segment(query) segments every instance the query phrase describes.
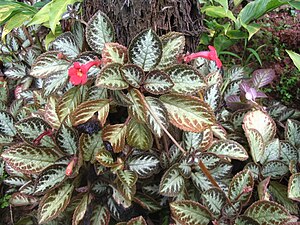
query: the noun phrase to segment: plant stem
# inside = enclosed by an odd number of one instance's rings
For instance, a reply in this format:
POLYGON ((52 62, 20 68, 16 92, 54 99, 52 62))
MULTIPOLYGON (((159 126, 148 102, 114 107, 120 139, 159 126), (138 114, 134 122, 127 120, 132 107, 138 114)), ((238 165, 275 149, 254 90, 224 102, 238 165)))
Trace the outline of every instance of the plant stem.
POLYGON ((221 189, 220 187, 212 176, 210 172, 208 170, 206 166, 205 166, 201 160, 199 160, 198 164, 200 168, 205 175, 214 186, 220 189, 221 189))

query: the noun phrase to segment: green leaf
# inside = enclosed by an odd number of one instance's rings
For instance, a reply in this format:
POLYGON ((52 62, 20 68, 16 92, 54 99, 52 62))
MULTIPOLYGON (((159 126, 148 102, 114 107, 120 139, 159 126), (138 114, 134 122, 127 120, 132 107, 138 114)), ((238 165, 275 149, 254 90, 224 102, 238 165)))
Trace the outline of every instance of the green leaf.
POLYGON ((248 159, 248 155, 246 150, 245 150, 243 146, 236 142, 231 140, 222 140, 215 142, 207 151, 207 152, 211 152, 221 157, 228 157, 232 159, 235 159, 243 161, 247 159, 248 159))
POLYGON ((12 115, 9 113, 5 111, 0 111, 0 134, 5 135, 12 137, 16 135, 17 131, 15 127, 14 126, 15 121, 12 115))
POLYGON ((261 26, 257 24, 253 23, 249 24, 242 23, 242 25, 248 32, 249 33, 248 40, 250 40, 253 35, 259 31, 261 26))
POLYGON ((23 206, 36 205, 38 202, 39 201, 38 198, 31 196, 27 195, 17 192, 13 194, 9 200, 9 203, 13 206, 23 206))
POLYGON ((110 42, 114 42, 115 36, 114 32, 115 32, 112 24, 108 17, 107 17, 103 12, 99 11, 89 20, 86 30, 86 38, 87 42, 92 49, 97 52, 101 54, 102 51, 104 47, 104 44, 110 42))
POLYGON ((167 170, 163 176, 160 182, 159 189, 160 194, 164 195, 165 196, 172 197, 176 196, 181 192, 184 187, 184 178, 180 173, 178 168, 178 164, 175 164, 167 170))
POLYGON ((170 203, 170 206, 172 217, 181 224, 190 225, 196 225, 194 224, 201 225, 206 225, 211 221, 212 217, 208 210, 203 206, 196 202, 189 200, 185 200, 183 201, 177 201, 170 203))
POLYGON ((133 156, 134 157, 129 158, 128 162, 128 168, 132 171, 136 172, 139 177, 143 178, 147 178, 151 176, 158 171, 160 162, 158 158, 154 155, 145 153, 142 154, 133 156))
POLYGON ((90 135, 86 134, 82 134, 79 140, 79 144, 80 152, 82 152, 84 161, 89 161, 92 163, 96 162, 95 161, 95 158, 97 154, 103 146, 102 136, 101 132, 90 135))
POLYGON ((183 34, 182 33, 172 32, 167 33, 167 34, 160 37, 161 41, 163 45, 162 52, 162 57, 158 65, 157 66, 158 69, 164 69, 172 65, 173 64, 177 63, 177 58, 183 51, 185 44, 185 38, 183 34))
POLYGON ((57 164, 47 167, 39 176, 35 184, 35 188, 34 193, 35 195, 39 195, 43 194, 51 189, 53 189, 61 184, 64 180, 66 176, 66 173, 65 173, 67 166, 66 164, 57 164))
MULTIPOLYGON (((37 24, 43 24, 49 21, 49 17, 50 13, 51 2, 50 2, 44 6, 34 15, 32 19, 27 26, 31 26, 37 24)), ((53 33, 55 33, 54 31, 53 33)))
POLYGON ((147 195, 138 193, 136 193, 134 199, 132 200, 141 206, 145 209, 151 212, 155 212, 161 209, 161 207, 157 201, 147 195))
POLYGON ((142 123, 146 122, 146 113, 145 102, 145 98, 143 94, 137 89, 133 89, 135 88, 128 90, 128 96, 130 100, 133 104, 128 107, 128 114, 132 117, 138 121, 142 123))
POLYGON ((1 156, 7 164, 14 168, 14 169, 23 173, 30 174, 36 174, 40 172, 46 168, 54 163, 59 157, 57 153, 51 149, 47 149, 35 148, 31 146, 24 144, 19 144, 17 145, 11 146, 8 150, 4 151, 1 156))
POLYGON ((75 36, 70 32, 65 32, 55 39, 49 46, 49 50, 58 51, 70 59, 75 59, 80 52, 80 50, 76 43, 75 36))
POLYGON ((67 72, 67 68, 69 67, 70 63, 67 61, 62 59, 58 59, 57 55, 61 52, 57 51, 49 51, 40 55, 35 61, 31 68, 30 75, 36 78, 43 78, 48 77, 52 75, 54 75, 59 72, 60 73, 67 72))
POLYGON ((235 221, 234 225, 259 225, 259 223, 253 219, 249 217, 242 215, 240 216, 238 216, 235 221))
POLYGON ((159 63, 162 56, 162 44, 158 36, 157 36, 153 30, 149 29, 144 31, 143 31, 136 36, 131 42, 129 48, 129 58, 131 62, 141 67, 144 71, 148 71, 152 69, 159 63))
POLYGON ((153 134, 160 138, 163 134, 164 132, 160 124, 165 128, 168 129, 169 125, 168 115, 167 110, 163 104, 159 99, 152 97, 149 96, 145 98, 145 100, 147 105, 150 109, 155 115, 153 116, 147 109, 146 116, 147 124, 148 124, 153 134))
POLYGON ((151 131, 146 125, 147 124, 140 123, 133 119, 129 123, 126 136, 127 143, 131 146, 140 149, 144 150, 148 150, 152 148, 153 143, 153 139, 151 131))
POLYGON ((203 204, 211 213, 215 218, 218 218, 221 214, 222 209, 226 203, 228 201, 224 192, 217 188, 212 188, 206 191, 201 194, 201 199, 203 204))
POLYGON ((126 225, 147 225, 146 221, 145 220, 142 216, 140 216, 138 217, 133 218, 129 221, 128 221, 126 225))
POLYGON ((88 204, 89 204, 91 200, 88 193, 87 193, 83 195, 80 202, 76 208, 73 214, 72 225, 78 225, 82 219, 83 219, 86 212, 88 208, 88 204))
POLYGON ((91 219, 91 225, 100 225, 98 224, 105 225, 109 225, 110 218, 110 214, 107 208, 106 207, 99 204, 93 208, 93 211, 91 219))
POLYGON ((242 205, 246 205, 251 197, 254 185, 254 181, 251 172, 248 170, 243 170, 234 176, 230 184, 228 194, 229 199, 233 202, 240 201, 242 205))
POLYGON ((168 74, 165 73, 159 70, 153 70, 149 72, 143 82, 143 88, 148 92, 156 95, 168 93, 166 92, 170 91, 174 84, 173 83, 168 74))
POLYGON ((286 124, 285 131, 285 136, 286 140, 288 140, 294 147, 299 148, 300 148, 300 122, 295 120, 288 119, 286 124))
POLYGON ((102 165, 106 167, 111 167, 115 166, 116 163, 115 163, 111 153, 109 151, 105 150, 101 150, 97 155, 96 158, 98 162, 102 165))
POLYGON ((133 171, 129 170, 118 170, 117 173, 117 175, 119 179, 122 183, 130 188, 133 187, 136 183, 138 178, 137 174, 133 171))
POLYGON ((0 98, 1 102, 6 103, 8 100, 9 91, 8 87, 7 82, 3 81, 5 82, 0 82, 0 98))
POLYGON ((204 79, 200 73, 192 67, 187 65, 181 64, 183 65, 175 65, 168 68, 165 71, 170 77, 172 81, 174 84, 171 91, 175 93, 187 95, 190 95, 206 87, 206 83, 204 79))
POLYGON ((300 200, 300 173, 295 173, 289 178, 288 189, 288 197, 293 200, 299 202, 300 200))
POLYGON ((211 17, 218 18, 222 18, 226 17, 234 21, 236 21, 236 19, 231 11, 225 9, 221 6, 205 6, 201 11, 205 13, 207 15, 211 17))
POLYGON ((265 164, 267 162, 274 160, 281 160, 280 158, 281 148, 280 143, 278 138, 276 138, 274 139, 268 143, 267 144, 265 148, 264 152, 261 159, 260 160, 261 164, 265 164))
POLYGON ((281 155, 280 153, 281 159, 281 161, 288 165, 289 165, 291 161, 293 161, 297 162, 299 157, 298 158, 298 153, 296 148, 291 144, 288 142, 284 141, 280 141, 281 155))
POLYGON ((215 118, 211 109, 206 103, 195 97, 170 94, 160 96, 160 99, 163 103, 167 109, 170 121, 173 125, 185 131, 200 132, 204 130, 215 123, 215 118))
POLYGON ((71 155, 75 155, 77 152, 77 147, 79 142, 78 139, 78 135, 76 131, 70 127, 65 124, 62 124, 58 131, 57 131, 55 139, 58 146, 65 154, 71 155))
POLYGON ((96 112, 99 114, 97 116, 102 127, 105 123, 109 112, 109 104, 110 100, 106 99, 98 99, 100 100, 96 100, 86 101, 77 106, 71 117, 72 125, 75 126, 82 124, 86 122, 93 117, 96 112))
POLYGON ((114 152, 119 153, 117 152, 121 152, 124 149, 125 145, 125 139, 128 127, 127 125, 123 124, 116 124, 112 125, 107 125, 107 126, 103 128, 102 133, 103 141, 109 141, 113 148, 114 152))
POLYGON ((256 163, 260 162, 261 158, 264 156, 265 146, 262 135, 255 129, 248 129, 244 131, 247 138, 250 147, 250 151, 253 161, 256 163))
POLYGON ((38 212, 38 220, 40 224, 45 223, 55 218, 62 212, 63 212, 68 205, 70 201, 74 187, 70 181, 66 181, 62 186, 53 190, 45 195, 42 199, 39 205, 38 212))
POLYGON ((140 88, 141 84, 142 85, 144 78, 145 75, 143 69, 140 67, 136 65, 132 64, 127 64, 121 67, 122 76, 127 83, 135 88, 140 88))
POLYGON ((262 169, 261 173, 263 177, 269 177, 269 176, 273 179, 279 179, 285 175, 285 174, 289 172, 289 166, 284 163, 283 162, 274 160, 275 161, 270 161, 265 164, 262 168, 262 169))
POLYGON ((254 202, 251 206, 247 208, 244 214, 245 215, 255 220, 260 224, 269 225, 278 225, 285 224, 291 217, 287 210, 286 209, 280 205, 274 202, 268 201, 262 200, 264 201, 258 201, 254 202))
POLYGON ((107 89, 103 88, 100 88, 96 86, 93 86, 89 88, 87 95, 87 100, 86 98, 87 102, 89 100, 108 99, 108 93, 107 89))
POLYGON ((121 69, 121 64, 111 63, 113 64, 109 64, 102 69, 100 73, 97 77, 95 85, 101 87, 106 88, 112 90, 118 90, 127 89, 129 86, 127 82, 122 78, 120 67, 121 69))
POLYGON ((297 53, 290 50, 286 50, 286 52, 287 52, 289 56, 292 60, 294 64, 298 69, 300 72, 300 54, 297 54, 297 53))

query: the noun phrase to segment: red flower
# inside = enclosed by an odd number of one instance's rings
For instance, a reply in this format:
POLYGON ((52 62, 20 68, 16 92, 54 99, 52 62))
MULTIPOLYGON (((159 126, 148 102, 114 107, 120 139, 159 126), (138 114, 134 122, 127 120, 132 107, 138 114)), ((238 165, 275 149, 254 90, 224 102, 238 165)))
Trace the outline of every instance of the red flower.
POLYGON ((189 54, 184 57, 184 62, 188 63, 189 62, 194 59, 200 57, 210 60, 212 60, 216 62, 218 68, 220 68, 222 67, 222 63, 218 57, 216 50, 213 46, 208 46, 208 47, 210 51, 200 51, 202 52, 193 53, 189 54))
POLYGON ((98 66, 101 64, 101 60, 97 59, 96 60, 89 62, 86 64, 80 64, 79 62, 75 62, 73 63, 73 67, 69 68, 68 73, 70 77, 70 82, 74 85, 85 84, 87 81, 87 73, 89 69, 93 66, 98 66))

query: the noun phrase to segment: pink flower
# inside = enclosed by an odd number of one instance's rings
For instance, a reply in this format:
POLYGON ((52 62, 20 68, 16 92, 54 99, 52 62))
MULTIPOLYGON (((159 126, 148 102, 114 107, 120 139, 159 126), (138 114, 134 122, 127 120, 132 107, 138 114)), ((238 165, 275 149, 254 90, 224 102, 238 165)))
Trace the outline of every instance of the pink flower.
POLYGON ((77 157, 73 157, 69 163, 66 169, 65 173, 67 176, 71 176, 73 172, 73 169, 77 162, 77 157))
POLYGON ((200 57, 210 60, 212 60, 216 62, 218 68, 220 68, 222 67, 222 63, 218 57, 216 50, 213 46, 208 46, 208 47, 210 51, 203 51, 195 53, 193 53, 189 54, 184 57, 184 62, 188 63, 189 62, 192 60, 197 58, 200 57))
POLYGON ((94 60, 85 64, 81 64, 78 62, 74 62, 72 67, 69 68, 68 73, 70 77, 70 82, 74 85, 85 84, 87 81, 87 73, 89 69, 93 66, 98 66, 101 64, 101 60, 97 59, 94 60))

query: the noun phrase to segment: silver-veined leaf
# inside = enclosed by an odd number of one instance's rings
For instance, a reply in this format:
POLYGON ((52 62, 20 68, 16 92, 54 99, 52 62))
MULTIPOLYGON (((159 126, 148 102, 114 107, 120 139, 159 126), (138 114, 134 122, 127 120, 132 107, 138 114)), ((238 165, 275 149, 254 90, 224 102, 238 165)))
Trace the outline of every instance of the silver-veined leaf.
POLYGON ((183 132, 183 138, 182 136, 184 147, 184 149, 188 150, 186 151, 191 151, 198 150, 202 141, 203 137, 203 133, 187 132, 183 132))
POLYGON ((241 80, 236 80, 232 82, 228 84, 228 85, 224 93, 224 98, 227 102, 227 98, 230 96, 235 95, 239 95, 240 91, 240 83, 243 81, 241 80))
POLYGON ((300 148, 300 122, 295 120, 288 119, 286 125, 285 132, 285 136, 286 140, 288 140, 294 147, 299 148, 300 148))
POLYGON ((127 89, 129 86, 129 84, 122 78, 120 67, 121 69, 121 64, 113 63, 106 66, 102 69, 97 77, 95 84, 100 87, 106 88, 112 90, 118 90, 127 89))
POLYGON ((288 197, 293 200, 300 202, 300 173, 295 173, 289 178, 288 191, 288 197))
POLYGON ((91 219, 91 225, 100 225, 98 224, 104 225, 108 225, 110 220, 110 214, 107 208, 106 207, 99 204, 93 208, 93 211, 91 219))
POLYGON ((109 141, 113 148, 114 152, 120 152, 124 149, 125 145, 125 139, 127 131, 127 128, 128 126, 124 124, 115 124, 113 125, 107 125, 107 126, 103 128, 102 133, 103 141, 109 141))
POLYGON ((143 94, 137 89, 132 89, 128 91, 128 96, 130 100, 133 104, 128 107, 128 114, 132 117, 136 119, 138 121, 143 123, 146 122, 146 113, 145 102, 145 98, 143 94))
POLYGON ((44 53, 38 57, 32 66, 30 73, 30 75, 36 78, 43 78, 47 77, 51 75, 55 75, 57 72, 62 73, 62 71, 68 72, 67 71, 67 69, 70 64, 68 61, 62 59, 58 59, 57 55, 61 52, 58 51, 51 51, 44 53))
POLYGON ((280 205, 276 203, 271 201, 267 201, 263 200, 264 201, 259 201, 255 202, 249 207, 245 211, 244 215, 248 216, 256 221, 260 224, 269 225, 279 225, 284 224, 291 219, 291 216, 285 208, 280 205))
POLYGON ((59 157, 59 155, 54 151, 50 149, 35 148, 25 144, 19 144, 11 147, 7 150, 2 153, 1 156, 4 160, 8 164, 12 167, 18 171, 28 174, 35 174, 40 172, 47 167, 54 163, 59 157))
POLYGON ((181 224, 190 225, 196 225, 194 224, 201 225, 206 225, 211 221, 212 217, 207 208, 196 202, 189 200, 185 200, 183 201, 177 201, 170 203, 170 207, 172 216, 175 220, 181 224))
POLYGON ((174 85, 171 90, 173 92, 179 94, 190 95, 206 87, 206 83, 204 79, 199 72, 192 67, 187 65, 181 64, 183 65, 175 65, 168 68, 164 71, 170 76, 170 78, 174 84, 174 85))
POLYGON ((203 151, 207 150, 211 145, 213 141, 213 133, 211 129, 212 128, 208 128, 206 129, 202 132, 203 136, 200 146, 200 149, 203 151))
POLYGON ((255 89, 261 88, 262 87, 272 82, 275 77, 275 70, 271 69, 257 69, 259 70, 255 70, 252 75, 252 79, 251 79, 255 89))
POLYGON ((143 82, 145 74, 142 68, 136 65, 132 64, 127 64, 121 67, 121 72, 122 76, 127 83, 135 88, 140 88, 143 82))
POLYGON ((117 173, 117 175, 120 181, 125 185, 131 188, 132 187, 136 184, 138 177, 136 172, 129 170, 118 170, 117 173))
POLYGON ((95 86, 93 86, 89 88, 87 95, 87 99, 86 99, 87 101, 91 100, 106 99, 108 98, 108 92, 106 88, 102 88, 95 86))
POLYGON ((103 166, 108 167, 112 167, 116 165, 116 164, 112 155, 109 151, 105 150, 100 150, 96 157, 96 160, 103 166))
POLYGON ((208 104, 195 97, 189 96, 177 95, 171 94, 167 94, 169 95, 164 95, 159 98, 163 103, 167 109, 170 121, 173 125, 185 131, 200 132, 204 130, 215 123, 215 118, 211 109, 208 104))
POLYGON ((105 43, 104 47, 102 51, 102 58, 101 60, 104 66, 110 63, 118 63, 123 64, 127 62, 128 60, 127 48, 124 46, 114 42, 109 42, 111 43, 105 43))
POLYGON ((38 214, 38 220, 40 224, 45 223, 57 217, 68 205, 69 204, 74 187, 72 183, 70 181, 66 182, 58 188, 55 189, 45 195, 42 199, 39 205, 38 214))
POLYGON ((144 153, 140 155, 136 155, 130 158, 127 163, 129 169, 132 171, 136 172, 138 176, 142 178, 146 178, 151 176, 158 171, 159 167, 159 163, 160 163, 159 159, 155 156, 151 154, 144 154, 144 153))
POLYGON ((19 192, 20 190, 20 193, 27 195, 33 195, 35 190, 35 185, 33 181, 30 181, 28 182, 21 187, 20 186, 19 192))
POLYGON ((253 160, 256 164, 257 163, 260 161, 264 154, 265 148, 265 146, 262 135, 255 129, 246 129, 245 132, 250 148, 250 152, 253 160))
POLYGON ((77 106, 75 110, 72 114, 71 119, 73 126, 78 126, 76 125, 82 124, 86 122, 93 117, 96 112, 99 114, 97 116, 102 127, 105 123, 109 112, 109 104, 110 100, 106 99, 99 99, 97 100, 86 101, 77 106))
POLYGON ((261 173, 263 177, 269 177, 269 176, 274 179, 279 179, 285 175, 285 174, 289 172, 289 166, 284 163, 280 161, 274 160, 275 161, 270 161, 265 164, 262 168, 262 169, 261 173))
POLYGON ((40 195, 45 193, 47 191, 56 187, 61 184, 64 180, 66 176, 65 172, 66 170, 67 165, 63 164, 56 164, 46 168, 39 176, 36 181, 34 194, 36 195, 40 195))
MULTIPOLYGON (((86 64, 92 61, 93 61, 98 58, 98 59, 101 58, 101 55, 96 53, 97 52, 91 51, 86 51, 76 56, 78 57, 74 59, 73 62, 78 62, 82 64, 86 64)), ((100 68, 96 66, 92 66, 88 71, 87 73, 87 77, 89 78, 93 78, 100 72, 100 68)))
POLYGON ((143 82, 143 88, 148 92, 156 95, 168 93, 166 92, 170 91, 174 84, 173 83, 169 76, 169 75, 162 71, 158 70, 153 70, 148 73, 143 82))
POLYGON ((16 135, 17 131, 14 125, 15 121, 13 116, 9 113, 5 111, 0 111, 0 134, 5 135, 12 137, 16 135))
POLYGON ((58 129, 59 128, 61 124, 60 120, 56 111, 57 107, 58 100, 54 97, 50 96, 48 99, 48 100, 45 107, 45 112, 44 117, 50 125, 52 127, 56 129, 58 129))
POLYGON ((113 103, 114 103, 121 106, 127 107, 131 105, 133 105, 133 103, 128 96, 129 95, 126 95, 123 91, 119 91, 115 90, 116 91, 109 91, 109 93, 112 99, 113 99, 113 103))
POLYGON ((102 51, 104 47, 104 44, 110 42, 114 42, 115 37, 114 36, 114 29, 112 24, 108 17, 103 13, 103 12, 99 11, 89 20, 86 30, 86 38, 87 42, 92 49, 97 52, 101 54, 102 51))
POLYGON ((264 152, 260 160, 261 164, 265 164, 267 162, 274 160, 281 160, 280 157, 281 151, 281 147, 280 142, 278 138, 274 138, 273 140, 266 144, 266 146, 264 150, 264 152))
POLYGON ((219 156, 224 157, 228 157, 233 159, 237 159, 243 161, 247 159, 248 159, 248 155, 246 150, 245 150, 243 146, 236 142, 231 140, 222 140, 213 144, 207 151, 207 152, 211 152, 216 154, 219 156))
POLYGON ((133 201, 140 205, 141 206, 145 209, 151 212, 153 212, 157 211, 161 209, 161 207, 157 201, 149 196, 145 194, 136 193, 133 199, 133 201))
POLYGON ((254 185, 254 180, 252 176, 251 171, 247 170, 243 170, 234 176, 229 186, 229 190, 228 195, 229 199, 233 202, 239 201, 242 205, 246 205, 250 198, 251 197, 254 185))
POLYGON ((80 50, 82 50, 84 39, 84 31, 83 24, 81 22, 77 21, 75 21, 75 22, 71 29, 72 33, 74 36, 74 37, 76 44, 80 50))
POLYGON ((72 59, 76 58, 80 51, 80 50, 75 39, 75 36, 70 32, 64 32, 64 33, 57 37, 54 41, 50 43, 49 48, 49 50, 59 51, 61 53, 67 57, 67 58, 72 59))
POLYGON ((153 139, 151 131, 146 125, 147 124, 137 122, 136 120, 132 119, 129 124, 128 127, 126 136, 126 140, 129 145, 136 148, 144 150, 148 150, 152 148, 153 143, 153 139))
POLYGON ((20 63, 14 63, 13 66, 8 68, 4 73, 7 78, 11 79, 15 79, 15 80, 24 78, 27 74, 27 70, 28 70, 26 66, 24 64, 20 63))
POLYGON ((43 80, 43 86, 42 91, 44 96, 46 97, 58 91, 59 90, 64 89, 62 88, 66 85, 68 78, 68 72, 67 68, 65 68, 52 74, 47 77, 43 80))
POLYGON ((208 86, 210 86, 216 84, 217 84, 220 88, 223 82, 223 78, 221 70, 216 70, 216 71, 209 73, 205 78, 208 86))
POLYGON ((70 155, 74 155, 77 153, 78 147, 78 143, 79 143, 78 139, 78 135, 76 131, 72 128, 63 123, 57 131, 55 139, 58 146, 64 153, 70 155))
POLYGON ((253 162, 251 162, 247 164, 246 165, 244 168, 245 171, 246 169, 251 171, 252 175, 254 180, 258 180, 258 179, 260 175, 261 168, 260 165, 257 164, 253 162))
POLYGON ((209 104, 212 110, 215 111, 217 110, 220 104, 221 98, 221 94, 218 83, 213 85, 209 86, 205 92, 204 97, 204 101, 209 104))
POLYGON ((280 141, 280 146, 281 152, 280 157, 281 155, 281 161, 289 165, 292 160, 294 160, 296 162, 298 161, 298 157, 299 158, 297 149, 290 143, 286 141, 280 141))
POLYGON ((227 200, 226 196, 224 192, 217 188, 211 188, 201 194, 201 199, 203 204, 212 214, 215 218, 217 218, 221 215, 221 211, 225 204, 226 204, 227 200))
POLYGON ((161 40, 163 45, 162 52, 162 57, 157 67, 159 69, 163 69, 168 67, 177 62, 177 58, 183 51, 185 44, 185 38, 183 34, 182 33, 174 32, 170 32, 160 37, 161 40))
POLYGON ((166 171, 162 178, 160 182, 159 190, 160 194, 161 194, 165 196, 172 197, 176 196, 181 192, 184 187, 184 178, 180 173, 178 168, 178 164, 174 164, 173 166, 166 171))
POLYGON ((144 71, 148 71, 155 67, 160 61, 160 60, 162 56, 162 44, 159 38, 154 32, 154 31, 150 29, 146 29, 148 30, 143 31, 136 36, 131 42, 130 46, 129 47, 129 58, 131 62, 141 67, 144 71))
POLYGON ((34 205, 38 204, 38 198, 28 195, 17 192, 13 194, 10 199, 9 202, 12 206, 25 206, 34 205))
POLYGON ((211 130, 214 136, 218 138, 223 140, 227 139, 227 133, 225 129, 222 125, 218 124, 211 126, 211 130))
POLYGON ((235 220, 235 221, 234 225, 259 225, 259 223, 253 219, 247 216, 242 215, 238 216, 235 220))
POLYGON ((17 187, 22 186, 27 183, 28 180, 23 177, 14 176, 10 176, 6 178, 2 181, 2 182, 7 185, 9 186, 13 186, 17 187))
POLYGON ((89 161, 92 163, 96 162, 95 161, 95 157, 100 150, 102 149, 103 145, 102 136, 101 132, 100 132, 90 135, 86 134, 82 134, 79 141, 79 146, 80 150, 82 153, 84 161, 89 161))
POLYGON ((87 193, 82 196, 82 197, 79 204, 78 205, 75 209, 73 214, 72 225, 78 225, 83 218, 87 210, 89 204, 91 200, 88 193, 87 193))
POLYGON ((132 219, 128 221, 126 225, 147 225, 146 221, 145 220, 142 216, 140 216, 138 217, 132 218, 132 219))
POLYGON ((239 66, 235 66, 231 68, 227 71, 227 76, 230 80, 231 81, 239 80, 244 78, 245 74, 245 69, 242 67, 239 66))

